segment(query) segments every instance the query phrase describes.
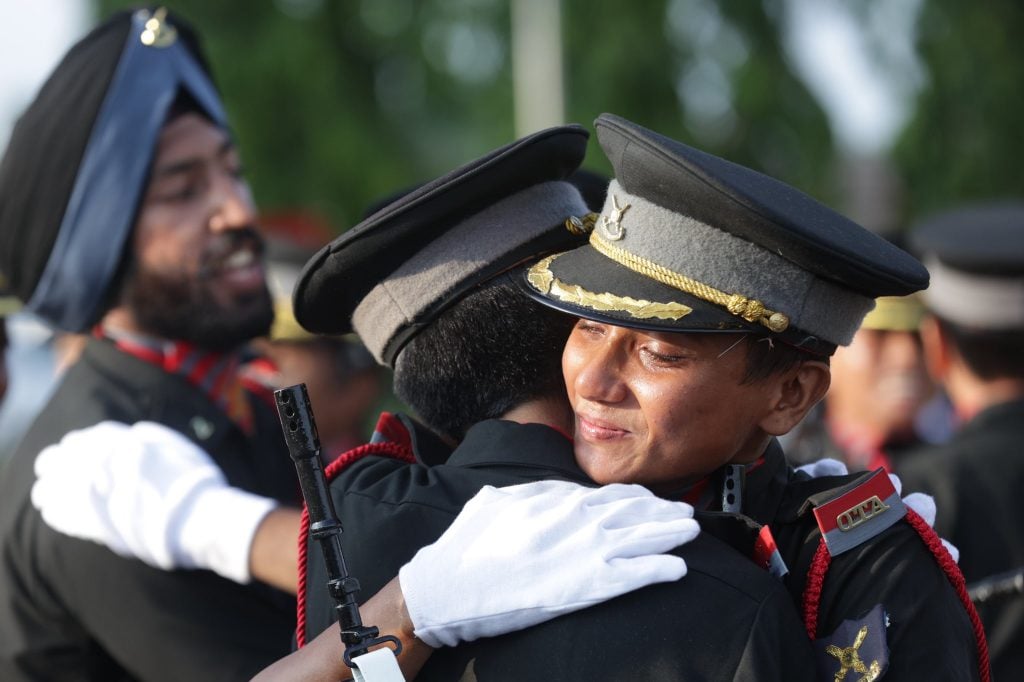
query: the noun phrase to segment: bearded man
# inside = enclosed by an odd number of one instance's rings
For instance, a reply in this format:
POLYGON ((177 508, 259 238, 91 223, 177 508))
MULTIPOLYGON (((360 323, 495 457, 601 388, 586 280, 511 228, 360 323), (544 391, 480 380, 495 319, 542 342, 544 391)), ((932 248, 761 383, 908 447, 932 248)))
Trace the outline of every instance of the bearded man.
MULTIPOLYGON (((201 475, 233 484, 253 494, 230 503, 253 510, 253 525, 220 530, 246 544, 277 502, 297 503, 297 487, 272 405, 247 389, 237 371, 243 345, 270 330, 273 314, 262 262, 262 241, 255 228, 256 212, 227 120, 195 35, 183 22, 161 10, 123 11, 102 24, 70 50, 19 121, 0 167, 0 269, 28 309, 61 330, 90 334, 80 359, 70 368, 0 477, 0 536, 4 541, 0 572, 0 680, 240 680, 288 652, 294 627, 294 598, 250 579, 248 561, 216 544, 209 559, 236 582, 208 570, 161 571, 89 543, 58 535, 45 525, 29 501, 34 455, 64 434, 108 419, 160 422, 205 448, 218 466, 201 475)), ((197 541, 215 528, 216 523, 183 530, 197 541)))

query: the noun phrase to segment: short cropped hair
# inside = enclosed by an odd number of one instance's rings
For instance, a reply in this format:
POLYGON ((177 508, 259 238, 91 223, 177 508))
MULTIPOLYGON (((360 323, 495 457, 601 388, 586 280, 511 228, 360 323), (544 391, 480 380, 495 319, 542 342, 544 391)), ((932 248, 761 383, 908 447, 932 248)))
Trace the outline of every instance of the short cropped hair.
POLYGON ((533 301, 505 279, 492 281, 475 290, 447 310, 408 343, 398 355, 394 375, 394 393, 416 413, 428 427, 443 436, 460 441, 472 425, 482 420, 497 418, 526 401, 541 398, 565 396, 561 367, 562 350, 576 319, 533 301))
POLYGON ((942 318, 936 317, 938 324, 954 343, 965 363, 975 375, 984 380, 992 380, 1002 378, 1024 379, 1024 329, 997 330, 977 329, 954 323, 942 318))
POLYGON ((747 347, 746 370, 741 380, 741 384, 753 384, 789 370, 800 365, 803 361, 814 360, 829 363, 829 357, 814 355, 790 345, 776 341, 767 336, 748 335, 744 341, 747 347))

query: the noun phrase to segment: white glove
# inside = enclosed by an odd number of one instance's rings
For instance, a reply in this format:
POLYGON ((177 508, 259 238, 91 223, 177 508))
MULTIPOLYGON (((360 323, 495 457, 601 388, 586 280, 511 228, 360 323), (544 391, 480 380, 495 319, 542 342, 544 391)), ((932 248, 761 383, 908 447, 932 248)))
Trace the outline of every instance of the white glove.
MULTIPOLYGON (((937 507, 933 497, 925 493, 913 492, 902 498, 903 503, 922 517, 930 527, 934 527, 937 513, 937 507)), ((959 560, 959 549, 949 541, 940 537, 941 542, 949 552, 955 563, 959 560)), ((889 477, 896 490, 897 494, 902 494, 902 483, 897 475, 889 473, 889 477)))
POLYGON ((151 422, 140 422, 132 426, 110 421, 66 434, 61 441, 42 450, 35 463, 36 480, 31 492, 32 501, 48 525, 61 533, 103 544, 121 556, 135 557, 157 568, 207 568, 240 584, 250 581, 249 547, 257 527, 277 503, 273 500, 229 487, 221 471, 206 453, 178 432, 151 422))
MULTIPOLYGON (((923 518, 930 527, 934 527, 937 510, 935 502, 933 497, 924 493, 914 492, 902 498, 904 505, 913 510, 923 518)), ((833 459, 826 458, 801 466, 796 470, 806 473, 813 478, 835 475, 843 475, 847 473, 847 467, 843 462, 833 459)), ((959 549, 946 539, 940 538, 942 543, 950 553, 955 563, 959 561, 959 549)), ((898 495, 902 495, 902 482, 896 474, 890 473, 888 475, 898 495)))
POLYGON ((812 478, 816 478, 828 476, 848 475, 848 470, 844 462, 834 459, 828 458, 824 458, 796 468, 797 471, 806 473, 812 478))
POLYGON ((561 481, 543 481, 503 488, 484 487, 466 506, 446 532, 434 544, 424 547, 399 572, 400 583, 417 636, 433 648, 519 630, 651 584, 679 580, 687 571, 683 558, 661 554, 694 539, 700 531, 690 505, 662 500, 639 485, 614 484, 595 489, 561 481))

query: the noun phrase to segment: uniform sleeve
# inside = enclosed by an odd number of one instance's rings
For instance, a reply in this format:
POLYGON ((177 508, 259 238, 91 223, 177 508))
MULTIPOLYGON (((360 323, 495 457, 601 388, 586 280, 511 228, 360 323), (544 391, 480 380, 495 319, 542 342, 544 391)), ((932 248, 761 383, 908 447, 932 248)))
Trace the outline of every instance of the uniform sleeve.
POLYGON ((44 527, 41 531, 41 562, 46 563, 49 587, 82 629, 125 669, 138 678, 152 681, 209 680, 246 680, 269 663, 289 653, 294 623, 293 600, 262 586, 240 586, 206 571, 160 571, 135 560, 123 558, 98 545, 61 536, 44 527))
POLYGON ((767 680, 815 680, 816 676, 813 653, 805 629, 796 612, 788 595, 781 587, 763 601, 751 626, 743 651, 733 677, 735 682, 753 682, 767 680))

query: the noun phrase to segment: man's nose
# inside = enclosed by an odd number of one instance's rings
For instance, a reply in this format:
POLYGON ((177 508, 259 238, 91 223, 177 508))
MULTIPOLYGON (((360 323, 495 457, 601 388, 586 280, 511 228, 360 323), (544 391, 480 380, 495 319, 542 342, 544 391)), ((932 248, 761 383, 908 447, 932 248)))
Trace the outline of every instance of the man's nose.
POLYGON ((211 195, 211 204, 210 229, 215 232, 254 226, 256 222, 256 210, 248 183, 232 174, 225 172, 220 172, 214 183, 214 189, 211 195))

